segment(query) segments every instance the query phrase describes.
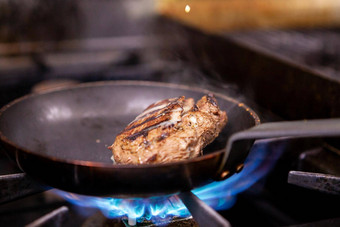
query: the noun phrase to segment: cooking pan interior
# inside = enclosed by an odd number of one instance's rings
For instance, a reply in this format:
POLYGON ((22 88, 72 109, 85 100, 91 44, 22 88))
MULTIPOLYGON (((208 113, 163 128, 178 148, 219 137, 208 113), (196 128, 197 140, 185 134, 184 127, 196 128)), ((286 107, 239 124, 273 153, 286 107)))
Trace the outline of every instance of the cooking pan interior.
MULTIPOLYGON (((0 116, 0 131, 9 141, 17 146, 35 154, 70 162, 77 160, 111 164, 111 153, 106 147, 112 144, 117 134, 144 109, 152 103, 161 99, 180 96, 193 97, 196 101, 209 91, 198 89, 194 89, 182 86, 145 82, 133 82, 104 82, 85 84, 72 88, 28 96, 10 105, 0 116)), ((228 138, 232 133, 252 127, 256 124, 257 116, 241 104, 225 96, 216 94, 216 98, 222 110, 228 111, 228 125, 214 143, 205 149, 205 153, 213 152, 224 147, 228 138)))

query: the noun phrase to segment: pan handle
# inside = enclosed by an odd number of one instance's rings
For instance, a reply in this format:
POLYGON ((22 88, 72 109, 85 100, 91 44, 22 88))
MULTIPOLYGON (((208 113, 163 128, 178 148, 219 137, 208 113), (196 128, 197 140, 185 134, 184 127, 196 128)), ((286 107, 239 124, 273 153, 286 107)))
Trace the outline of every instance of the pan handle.
MULTIPOLYGON (((336 118, 332 119, 306 120, 279 122, 264 123, 246 130, 234 134, 229 138, 221 164, 217 175, 221 178, 225 178, 226 174, 232 165, 234 167, 242 163, 232 163, 240 160, 236 158, 241 153, 249 142, 258 139, 264 139, 286 137, 302 138, 325 137, 331 137, 340 136, 340 118, 336 118)), ((248 152, 247 148, 246 150, 247 154, 248 152)))

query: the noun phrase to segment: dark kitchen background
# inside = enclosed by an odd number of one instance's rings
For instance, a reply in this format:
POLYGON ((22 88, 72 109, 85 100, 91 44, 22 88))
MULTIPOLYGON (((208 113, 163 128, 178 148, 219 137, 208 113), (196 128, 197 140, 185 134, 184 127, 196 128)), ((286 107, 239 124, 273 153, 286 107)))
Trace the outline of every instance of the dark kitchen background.
MULTIPOLYGON (((26 0, 0 0, 0 107, 19 97, 35 92, 87 82, 117 80, 141 80, 166 82, 201 87, 231 96, 247 104, 258 112, 263 122, 326 118, 340 118, 340 2, 333 0, 318 1, 278 0, 115 0, 26 0)), ((338 138, 302 140, 298 139, 257 141, 252 151, 255 155, 262 152, 261 161, 255 168, 258 175, 243 175, 244 179, 257 179, 233 194, 230 204, 213 207, 233 226, 259 225, 264 226, 340 226, 340 214, 337 208, 340 203, 340 147, 338 138)), ((87 198, 74 199, 75 195, 68 195, 64 192, 45 189, 21 172, 2 152, 0 156, 0 222, 5 226, 129 226, 135 224, 141 226, 197 226, 196 222, 187 214, 166 215, 162 218, 137 218, 137 224, 125 213, 113 216, 103 214, 99 211, 103 207, 93 207, 86 202, 87 198)), ((214 193, 226 191, 225 197, 229 197, 231 184, 227 182, 223 187, 215 189, 214 193)), ((241 178, 236 181, 241 185, 246 181, 241 178)))

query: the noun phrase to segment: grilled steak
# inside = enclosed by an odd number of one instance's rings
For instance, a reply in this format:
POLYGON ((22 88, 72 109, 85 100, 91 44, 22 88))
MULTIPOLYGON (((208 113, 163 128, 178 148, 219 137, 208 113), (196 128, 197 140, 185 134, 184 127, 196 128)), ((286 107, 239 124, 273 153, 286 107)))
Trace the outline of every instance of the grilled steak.
POLYGON ((196 104, 192 98, 185 99, 184 96, 159 101, 149 106, 116 137, 115 142, 108 148, 112 151, 114 161, 119 164, 133 164, 162 163, 188 159, 201 155, 204 147, 215 139, 226 124, 227 120, 226 112, 219 109, 216 99, 213 95, 204 95, 196 104))

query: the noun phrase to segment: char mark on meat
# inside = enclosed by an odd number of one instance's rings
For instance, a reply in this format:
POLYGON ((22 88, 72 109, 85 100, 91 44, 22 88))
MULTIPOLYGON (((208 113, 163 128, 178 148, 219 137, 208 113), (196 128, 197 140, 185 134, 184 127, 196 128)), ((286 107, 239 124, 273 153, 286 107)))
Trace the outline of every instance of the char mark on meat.
POLYGON ((202 149, 216 138, 226 124, 227 120, 226 112, 220 110, 215 97, 211 94, 202 97, 196 104, 192 98, 185 99, 185 96, 162 100, 150 105, 139 115, 116 137, 115 142, 108 148, 112 151, 115 162, 119 164, 133 164, 162 163, 183 160, 196 157, 202 154, 202 149))

